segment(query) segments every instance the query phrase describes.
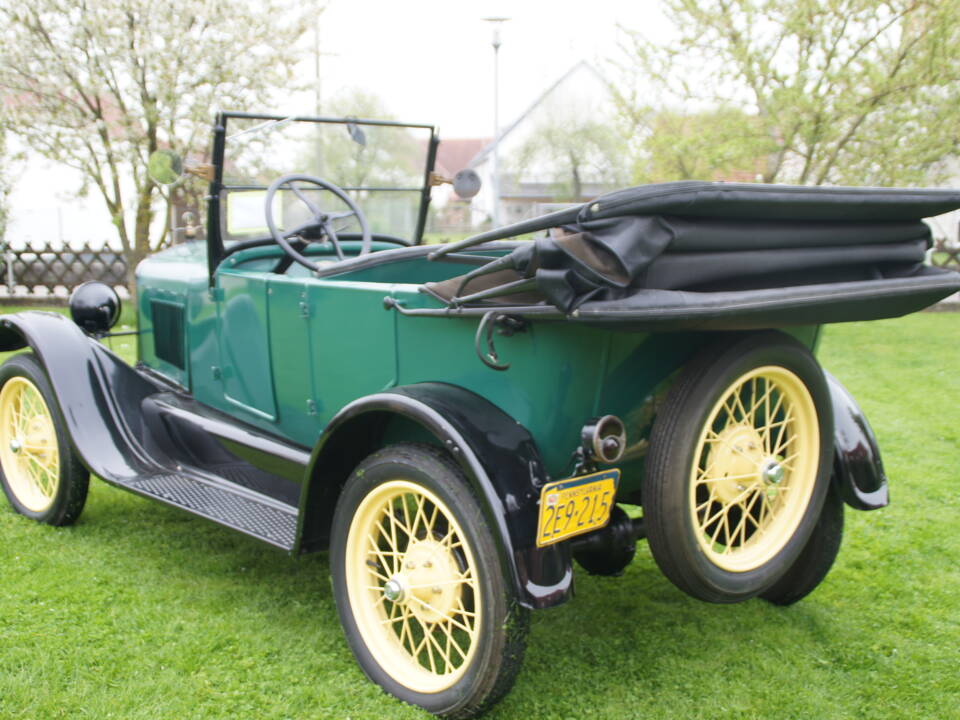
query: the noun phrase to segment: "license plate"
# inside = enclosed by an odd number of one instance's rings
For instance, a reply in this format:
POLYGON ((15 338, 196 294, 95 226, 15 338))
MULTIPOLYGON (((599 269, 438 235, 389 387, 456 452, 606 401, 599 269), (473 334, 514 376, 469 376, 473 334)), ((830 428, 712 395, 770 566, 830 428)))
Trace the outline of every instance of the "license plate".
POLYGON ((612 469, 591 474, 552 482, 544 486, 541 492, 538 528, 536 545, 542 547, 603 527, 609 522, 620 474, 620 470, 612 469))

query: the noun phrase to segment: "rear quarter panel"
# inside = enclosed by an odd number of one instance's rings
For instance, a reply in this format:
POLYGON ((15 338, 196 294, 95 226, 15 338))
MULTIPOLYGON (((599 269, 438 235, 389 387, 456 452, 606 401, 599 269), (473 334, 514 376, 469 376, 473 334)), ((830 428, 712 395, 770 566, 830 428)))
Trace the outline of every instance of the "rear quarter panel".
MULTIPOLYGON (((431 381, 447 382, 466 388, 490 400, 531 432, 552 478, 564 477, 572 472, 571 454, 579 444, 580 429, 590 417, 612 413, 624 419, 628 433, 628 452, 618 465, 623 471, 620 496, 623 500, 639 490, 647 441, 657 409, 678 371, 704 346, 717 340, 720 334, 707 332, 645 333, 617 332, 564 321, 540 321, 531 323, 526 331, 508 337, 494 335, 500 361, 511 363, 508 371, 495 371, 482 364, 473 348, 478 318, 405 316, 397 314, 397 380, 400 385, 431 381)), ((394 297, 410 308, 428 303, 409 286, 394 286, 394 297)), ((798 328, 791 332, 808 345, 814 344, 816 328, 798 328)))

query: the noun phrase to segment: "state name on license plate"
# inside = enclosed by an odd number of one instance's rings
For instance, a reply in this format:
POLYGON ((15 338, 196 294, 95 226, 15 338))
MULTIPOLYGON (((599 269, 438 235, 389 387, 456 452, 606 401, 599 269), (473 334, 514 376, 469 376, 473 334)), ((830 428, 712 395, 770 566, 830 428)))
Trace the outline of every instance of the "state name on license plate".
POLYGON ((609 521, 620 476, 620 470, 612 469, 587 475, 551 482, 544 486, 541 493, 537 538, 536 543, 539 548, 587 532, 604 527, 609 521))

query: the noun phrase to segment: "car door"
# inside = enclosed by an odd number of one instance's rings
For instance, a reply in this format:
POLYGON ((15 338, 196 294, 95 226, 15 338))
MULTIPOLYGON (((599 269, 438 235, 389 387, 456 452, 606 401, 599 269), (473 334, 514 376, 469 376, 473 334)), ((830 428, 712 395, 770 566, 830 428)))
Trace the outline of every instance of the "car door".
POLYGON ((271 273, 230 268, 217 270, 218 316, 217 325, 220 365, 214 369, 214 376, 221 380, 226 409, 238 408, 260 420, 276 421, 277 413, 271 362, 268 281, 271 273))

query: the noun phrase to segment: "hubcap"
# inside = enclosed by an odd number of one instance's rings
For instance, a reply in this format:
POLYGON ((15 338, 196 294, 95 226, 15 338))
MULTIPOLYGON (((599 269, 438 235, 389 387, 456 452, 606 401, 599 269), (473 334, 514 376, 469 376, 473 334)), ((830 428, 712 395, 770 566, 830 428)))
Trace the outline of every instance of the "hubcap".
POLYGON ((399 579, 394 578, 384 584, 383 590, 383 594, 386 599, 392 602, 398 602, 402 600, 404 595, 404 588, 399 579))
POLYGON ((764 465, 760 475, 767 484, 779 484, 783 481, 785 474, 785 470, 782 465, 781 465, 774 460, 768 460, 764 465))
POLYGON ((746 373, 723 392, 708 416, 697 446, 690 478, 690 510, 698 544, 712 563, 727 571, 745 572, 759 567, 776 555, 796 532, 812 496, 818 470, 819 440, 816 409, 809 391, 797 375, 782 366, 765 366, 746 373))
POLYGON ((12 438, 10 442, 10 448, 13 453, 19 453, 22 447, 22 444, 20 440, 16 438, 12 438))

